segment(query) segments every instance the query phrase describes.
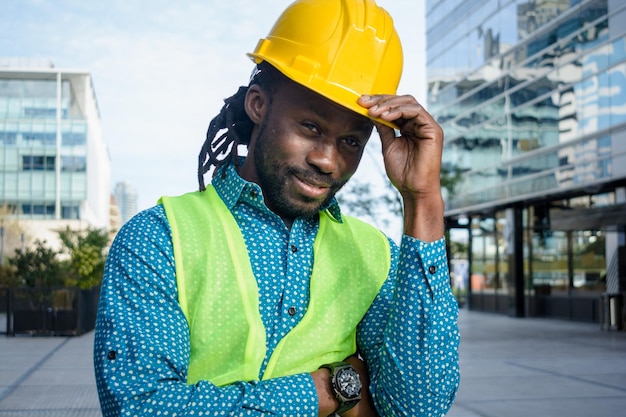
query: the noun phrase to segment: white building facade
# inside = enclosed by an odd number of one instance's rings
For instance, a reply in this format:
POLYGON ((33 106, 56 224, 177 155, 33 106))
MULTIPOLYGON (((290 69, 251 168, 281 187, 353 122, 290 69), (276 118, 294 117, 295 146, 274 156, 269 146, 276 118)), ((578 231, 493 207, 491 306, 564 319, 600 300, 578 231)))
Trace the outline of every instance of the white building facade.
POLYGON ((110 157, 102 136, 102 125, 91 77, 88 71, 59 69, 50 64, 0 59, 0 202, 8 216, 18 223, 29 244, 36 239, 45 240, 52 247, 58 245, 58 231, 69 227, 75 231, 89 228, 108 229, 110 224, 110 157))

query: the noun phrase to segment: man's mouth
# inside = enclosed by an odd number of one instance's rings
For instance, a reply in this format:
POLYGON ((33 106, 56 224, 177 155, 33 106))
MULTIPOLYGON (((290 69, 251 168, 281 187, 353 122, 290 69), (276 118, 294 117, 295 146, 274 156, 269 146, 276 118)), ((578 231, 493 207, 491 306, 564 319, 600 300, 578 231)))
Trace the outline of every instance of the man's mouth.
POLYGON ((295 181, 296 186, 300 193, 310 198, 317 199, 325 197, 330 189, 331 185, 327 183, 314 180, 295 174, 293 174, 295 181))

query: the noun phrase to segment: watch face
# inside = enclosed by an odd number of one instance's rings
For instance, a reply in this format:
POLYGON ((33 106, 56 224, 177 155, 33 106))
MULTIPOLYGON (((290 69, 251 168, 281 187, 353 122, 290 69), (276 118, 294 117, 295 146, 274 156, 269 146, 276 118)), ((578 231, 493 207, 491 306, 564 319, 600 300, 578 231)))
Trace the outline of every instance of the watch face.
POLYGON ((359 375, 354 369, 350 367, 345 367, 347 368, 342 368, 337 371, 336 376, 337 387, 341 390, 342 394, 348 399, 359 397, 361 390, 362 386, 359 375))

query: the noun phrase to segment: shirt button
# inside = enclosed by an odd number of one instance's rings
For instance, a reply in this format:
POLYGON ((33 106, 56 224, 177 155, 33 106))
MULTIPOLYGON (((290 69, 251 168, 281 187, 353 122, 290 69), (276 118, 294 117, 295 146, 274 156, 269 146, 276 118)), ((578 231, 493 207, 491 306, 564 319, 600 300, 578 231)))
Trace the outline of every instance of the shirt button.
POLYGON ((431 265, 428 269, 429 273, 431 274, 435 274, 436 270, 437 272, 437 267, 435 265, 431 265))
POLYGON ((288 314, 293 317, 296 313, 296 308, 293 306, 288 309, 288 314))
POLYGON ((291 250, 293 253, 297 252, 298 249, 296 245, 291 245, 291 250))

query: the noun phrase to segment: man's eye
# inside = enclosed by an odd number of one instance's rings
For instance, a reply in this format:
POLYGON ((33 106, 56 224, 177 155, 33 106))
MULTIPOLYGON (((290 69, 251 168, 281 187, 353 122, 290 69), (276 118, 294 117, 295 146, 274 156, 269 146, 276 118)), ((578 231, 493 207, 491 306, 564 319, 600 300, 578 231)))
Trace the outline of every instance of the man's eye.
POLYGON ((348 137, 344 139, 345 143, 353 147, 358 147, 360 146, 360 142, 356 139, 352 137, 348 137))
POLYGON ((319 128, 314 124, 313 123, 303 122, 303 126, 307 129, 314 133, 319 134, 320 132, 319 128))

